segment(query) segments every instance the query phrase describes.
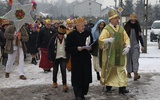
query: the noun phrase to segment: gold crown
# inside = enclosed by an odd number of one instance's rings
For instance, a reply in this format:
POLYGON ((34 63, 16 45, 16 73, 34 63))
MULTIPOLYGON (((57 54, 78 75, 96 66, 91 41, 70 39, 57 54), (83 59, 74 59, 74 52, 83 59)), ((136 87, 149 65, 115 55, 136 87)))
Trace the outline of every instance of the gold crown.
POLYGON ((74 23, 77 24, 81 23, 85 23, 85 19, 82 17, 78 17, 80 18, 74 19, 74 23))
POLYGON ((67 24, 73 24, 74 23, 73 20, 72 21, 69 17, 66 21, 67 24))
POLYGON ((113 9, 109 11, 108 14, 109 20, 113 19, 114 18, 119 17, 118 13, 114 10, 113 9))
POLYGON ((50 19, 46 19, 45 22, 45 24, 51 24, 51 20, 50 19))
POLYGON ((58 28, 58 33, 61 34, 65 34, 66 32, 66 27, 62 25, 61 24, 58 28))
POLYGON ((135 14, 130 14, 130 20, 136 20, 137 19, 137 15, 135 14))

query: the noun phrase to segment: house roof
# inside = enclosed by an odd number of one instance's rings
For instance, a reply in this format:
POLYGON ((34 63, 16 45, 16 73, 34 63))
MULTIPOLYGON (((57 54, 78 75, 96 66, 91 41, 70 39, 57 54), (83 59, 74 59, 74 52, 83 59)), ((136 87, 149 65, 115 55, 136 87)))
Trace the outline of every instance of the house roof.
POLYGON ((90 2, 89 1, 95 3, 100 4, 98 5, 102 6, 102 4, 92 0, 89 0, 85 1, 84 1, 77 4, 74 6, 82 4, 86 2, 90 2))

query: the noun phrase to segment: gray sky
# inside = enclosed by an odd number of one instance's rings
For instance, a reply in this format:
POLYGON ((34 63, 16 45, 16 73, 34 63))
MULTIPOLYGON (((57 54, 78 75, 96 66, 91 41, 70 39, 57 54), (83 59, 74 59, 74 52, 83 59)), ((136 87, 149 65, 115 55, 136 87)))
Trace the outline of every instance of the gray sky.
MULTIPOLYGON (((115 1, 114 3, 115 0, 95 0, 103 5, 102 6, 102 7, 109 6, 114 6, 115 5, 115 1)), ((160 0, 148 0, 148 2, 152 4, 156 4, 156 1, 158 4, 160 0)), ((75 0, 73 0, 65 0, 70 3, 71 2, 75 0)), ((58 1, 56 0, 46 0, 49 1, 58 1)), ((40 0, 34 0, 37 1, 42 1, 40 0)), ((133 0, 135 2, 138 0, 133 0)), ((82 1, 84 0, 80 0, 78 1, 82 1)), ((126 0, 122 0, 124 1, 126 0)), ((120 0, 117 0, 118 1, 120 0)))
MULTIPOLYGON (((102 4, 102 7, 106 7, 106 6, 114 6, 115 5, 115 2, 114 2, 115 0, 96 0, 98 2, 102 4)), ((148 0, 148 1, 150 4, 156 4, 157 3, 158 4, 159 3, 160 4, 160 2, 159 2, 160 0, 148 0)), ((70 3, 70 2, 73 2, 74 0, 65 0, 70 3)), ((50 2, 50 1, 58 1, 58 0, 46 0, 46 1, 49 1, 50 2)), ((42 0, 34 0, 38 2, 38 1, 42 1, 42 0)), ((135 3, 137 0, 133 0, 135 3)), ((0 1, 5 1, 5 0, 0 0, 0 1)), ((78 1, 83 1, 83 0, 78 0, 78 1)), ((123 0, 124 2, 125 0, 123 0)), ((119 0, 116 1, 119 1, 119 0)), ((45 1, 45 0, 44 1, 45 1)))

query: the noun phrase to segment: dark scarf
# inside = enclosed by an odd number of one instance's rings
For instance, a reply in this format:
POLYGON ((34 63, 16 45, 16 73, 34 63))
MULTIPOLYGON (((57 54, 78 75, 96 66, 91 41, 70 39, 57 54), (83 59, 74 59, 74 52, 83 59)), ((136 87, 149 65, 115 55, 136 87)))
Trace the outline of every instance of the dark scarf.
POLYGON ((139 34, 141 31, 140 25, 139 24, 137 20, 136 19, 136 23, 134 24, 131 23, 131 20, 129 20, 124 27, 124 28, 126 31, 129 37, 130 37, 130 33, 131 29, 135 29, 136 37, 138 43, 139 40, 139 34))

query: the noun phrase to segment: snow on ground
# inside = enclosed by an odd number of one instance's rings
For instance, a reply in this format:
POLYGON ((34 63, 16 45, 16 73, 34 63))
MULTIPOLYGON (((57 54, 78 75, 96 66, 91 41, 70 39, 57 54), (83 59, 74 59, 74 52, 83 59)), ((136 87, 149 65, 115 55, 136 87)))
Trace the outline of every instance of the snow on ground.
MULTIPOLYGON (((4 75, 0 79, 0 89, 3 88, 19 87, 33 85, 42 84, 51 84, 52 86, 52 72, 46 73, 42 72, 44 71, 37 66, 39 65, 36 65, 30 64, 30 60, 31 60, 30 56, 28 55, 29 57, 26 59, 25 64, 25 74, 27 78, 27 80, 20 80, 19 77, 17 70, 17 68, 16 64, 12 67, 13 70, 10 75, 10 78, 5 78, 4 75)), ((139 73, 141 73, 160 72, 160 61, 159 63, 160 57, 160 50, 158 49, 157 42, 148 42, 148 48, 147 53, 141 53, 139 63, 140 61, 139 73)), ((90 85, 96 85, 94 86, 100 85, 99 81, 97 81, 96 74, 92 67, 92 69, 93 83, 90 85)), ((71 86, 71 73, 67 71, 67 81, 69 86, 71 86)), ((58 84, 61 85, 62 85, 62 80, 60 71, 59 70, 58 77, 58 84)), ((3 68, 4 70, 3 75, 5 71, 5 68, 3 68)), ((1 65, 0 65, 0 67, 5 67, 1 65)))

